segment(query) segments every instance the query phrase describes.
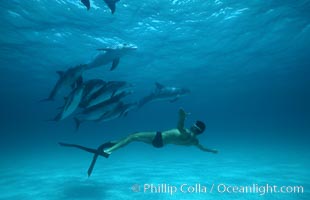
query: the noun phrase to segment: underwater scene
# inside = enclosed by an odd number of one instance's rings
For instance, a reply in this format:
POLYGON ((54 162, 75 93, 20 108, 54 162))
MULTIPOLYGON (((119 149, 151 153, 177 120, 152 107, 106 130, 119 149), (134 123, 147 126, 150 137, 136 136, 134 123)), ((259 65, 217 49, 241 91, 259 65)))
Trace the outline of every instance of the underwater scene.
POLYGON ((0 200, 102 200, 131 199, 140 200, 191 199, 202 200, 209 199, 224 200, 229 199, 310 200, 310 146, 310 0, 289 1, 285 0, 254 1, 217 0, 2 0, 0 4, 0 157, 0 200))

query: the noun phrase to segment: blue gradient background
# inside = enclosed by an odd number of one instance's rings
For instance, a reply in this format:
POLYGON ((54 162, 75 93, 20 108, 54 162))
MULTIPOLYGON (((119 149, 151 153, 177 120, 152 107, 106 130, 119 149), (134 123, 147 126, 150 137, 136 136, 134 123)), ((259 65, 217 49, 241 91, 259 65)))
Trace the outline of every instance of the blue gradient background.
POLYGON ((102 1, 91 1, 93 7, 88 12, 78 0, 53 1, 43 0, 37 1, 5 0, 0 3, 1 26, 0 31, 0 146, 1 166, 0 199, 180 199, 213 199, 250 199, 259 198, 258 195, 224 195, 172 196, 164 194, 131 193, 130 188, 133 183, 142 184, 148 182, 156 184, 185 182, 191 184, 198 182, 216 183, 227 182, 239 185, 251 183, 268 183, 282 185, 302 185, 306 188, 304 194, 283 194, 263 197, 273 199, 309 199, 309 175, 310 87, 310 24, 310 1, 258 1, 152 0, 148 1, 124 0, 118 3, 116 13, 112 16, 102 1), (137 100, 153 90, 155 81, 163 84, 190 88, 192 93, 174 103, 164 102, 152 102, 139 110, 130 112, 127 117, 104 123, 84 123, 77 134, 74 130, 74 124, 72 118, 56 123, 45 122, 57 113, 56 108, 61 105, 64 92, 53 103, 38 103, 39 99, 46 98, 58 78, 56 71, 87 62, 97 54, 95 49, 122 43, 131 43, 138 46, 137 52, 123 58, 115 71, 110 72, 108 66, 89 71, 85 75, 85 79, 100 78, 107 80, 125 80, 135 85, 134 93, 128 100, 137 100), (180 107, 191 113, 186 122, 187 127, 197 119, 205 121, 207 125, 206 133, 198 137, 203 145, 220 150, 218 155, 208 154, 191 147, 168 146, 162 149, 155 149, 143 144, 136 143, 114 153, 109 160, 98 160, 92 179, 87 179, 86 172, 91 156, 77 150, 63 149, 56 145, 58 141, 77 143, 93 147, 112 139, 118 139, 136 131, 165 130, 176 126, 177 112, 180 107))

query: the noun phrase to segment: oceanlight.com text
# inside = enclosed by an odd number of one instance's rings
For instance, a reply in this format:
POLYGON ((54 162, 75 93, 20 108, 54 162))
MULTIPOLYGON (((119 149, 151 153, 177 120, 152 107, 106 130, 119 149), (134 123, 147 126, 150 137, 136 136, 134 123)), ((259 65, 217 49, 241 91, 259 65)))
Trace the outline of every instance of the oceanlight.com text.
POLYGON ((263 184, 237 185, 220 183, 218 184, 203 184, 199 183, 193 184, 185 184, 187 183, 176 185, 178 184, 169 184, 165 183, 157 184, 147 183, 145 184, 136 184, 132 185, 131 190, 134 192, 152 193, 157 194, 164 193, 172 195, 178 193, 190 194, 193 193, 199 193, 203 194, 205 193, 212 194, 210 193, 229 194, 257 194, 261 196, 263 195, 270 194, 280 193, 284 194, 299 193, 304 193, 304 186, 295 186, 285 185, 287 186, 281 185, 283 186, 268 184, 263 184))

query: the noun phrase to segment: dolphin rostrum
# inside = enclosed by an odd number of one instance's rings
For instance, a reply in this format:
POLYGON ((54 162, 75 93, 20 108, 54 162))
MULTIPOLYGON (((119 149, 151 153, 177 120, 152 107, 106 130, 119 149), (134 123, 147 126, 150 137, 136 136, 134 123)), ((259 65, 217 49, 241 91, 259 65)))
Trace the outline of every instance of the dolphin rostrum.
POLYGON ((171 87, 165 86, 159 83, 154 83, 156 84, 156 88, 155 91, 154 91, 140 100, 138 104, 138 107, 141 107, 147 103, 154 101, 165 100, 169 100, 170 102, 174 102, 179 99, 179 97, 183 96, 191 92, 189 91, 191 90, 184 88, 171 87))
POLYGON ((112 63, 112 65, 110 69, 111 71, 115 69, 118 65, 121 57, 128 54, 137 49, 137 47, 133 45, 129 45, 125 44, 114 48, 103 48, 97 49, 99 51, 103 51, 103 53, 99 53, 90 63, 88 63, 87 69, 97 68, 98 67, 112 63))

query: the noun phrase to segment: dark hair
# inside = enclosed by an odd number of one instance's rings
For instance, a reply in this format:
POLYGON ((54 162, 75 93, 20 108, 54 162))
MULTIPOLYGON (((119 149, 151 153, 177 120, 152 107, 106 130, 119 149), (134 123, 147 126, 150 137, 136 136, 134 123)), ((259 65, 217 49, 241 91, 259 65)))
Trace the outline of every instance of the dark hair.
POLYGON ((197 134, 200 134, 204 132, 206 126, 205 125, 202 121, 197 120, 195 124, 200 130, 201 131, 197 134))

